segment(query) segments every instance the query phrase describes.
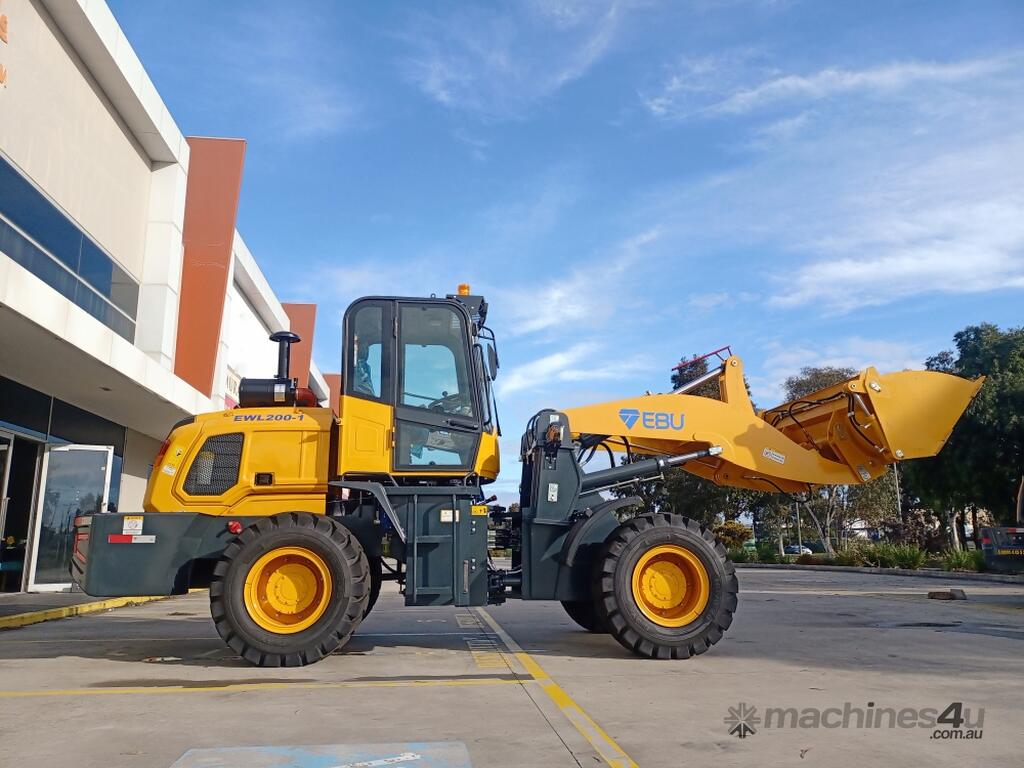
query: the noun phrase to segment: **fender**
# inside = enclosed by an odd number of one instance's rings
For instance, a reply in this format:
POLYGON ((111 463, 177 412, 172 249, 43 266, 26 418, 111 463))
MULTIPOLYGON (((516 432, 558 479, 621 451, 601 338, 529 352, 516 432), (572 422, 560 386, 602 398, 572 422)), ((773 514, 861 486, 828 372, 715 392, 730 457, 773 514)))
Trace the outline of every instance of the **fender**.
POLYGON ((586 517, 578 521, 570 530, 563 543, 561 558, 562 562, 570 568, 574 566, 580 546, 589 543, 599 543, 591 540, 590 533, 596 529, 617 510, 626 506, 643 505, 643 501, 638 495, 608 500, 585 511, 586 517))

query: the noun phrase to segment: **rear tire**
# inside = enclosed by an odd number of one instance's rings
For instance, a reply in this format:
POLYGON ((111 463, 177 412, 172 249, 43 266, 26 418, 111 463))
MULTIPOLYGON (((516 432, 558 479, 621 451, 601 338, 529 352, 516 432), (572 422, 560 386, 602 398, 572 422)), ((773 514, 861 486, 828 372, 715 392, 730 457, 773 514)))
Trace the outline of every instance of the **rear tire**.
POLYGON ((588 600, 584 601, 561 601, 561 604, 570 618, 585 630, 595 633, 606 633, 607 630, 600 618, 597 616, 595 607, 593 601, 588 600))
POLYGON ((637 655, 660 659, 685 659, 704 652, 719 640, 730 625, 737 606, 738 583, 733 565, 727 558, 725 549, 712 533, 693 520, 670 514, 655 514, 637 517, 623 524, 609 536, 598 559, 594 579, 596 613, 618 642, 637 655))
POLYGON ((248 528, 226 547, 214 570, 210 588, 211 611, 218 633, 233 650, 252 664, 269 667, 306 665, 319 661, 347 641, 361 621, 370 595, 370 569, 362 547, 345 527, 321 515, 306 513, 286 513, 264 518, 248 528))

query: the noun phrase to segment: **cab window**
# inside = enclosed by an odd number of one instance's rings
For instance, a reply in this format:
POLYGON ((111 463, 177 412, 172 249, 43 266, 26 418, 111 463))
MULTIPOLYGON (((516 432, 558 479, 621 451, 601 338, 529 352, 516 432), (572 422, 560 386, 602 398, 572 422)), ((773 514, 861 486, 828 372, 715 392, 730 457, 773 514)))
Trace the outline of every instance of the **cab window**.
POLYGON ((345 378, 347 392, 358 397, 377 399, 383 399, 383 373, 384 309, 381 305, 367 304, 357 309, 350 317, 350 346, 347 356, 347 368, 345 378))
POLYGON ((399 403, 403 406, 449 415, 476 418, 463 318, 451 307, 426 305, 405 305, 400 309, 400 346, 399 353, 401 377, 399 403))

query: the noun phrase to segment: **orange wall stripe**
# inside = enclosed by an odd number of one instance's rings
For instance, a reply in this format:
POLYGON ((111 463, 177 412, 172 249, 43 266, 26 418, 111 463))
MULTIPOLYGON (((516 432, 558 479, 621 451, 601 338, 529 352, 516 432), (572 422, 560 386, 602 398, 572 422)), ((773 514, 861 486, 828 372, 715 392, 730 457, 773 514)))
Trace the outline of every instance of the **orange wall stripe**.
POLYGON ((293 378, 297 378, 299 387, 308 387, 315 326, 316 304, 300 303, 284 303, 282 305, 290 321, 290 330, 298 335, 302 341, 291 346, 290 374, 293 378))
POLYGON ((183 233, 184 252, 174 368, 175 374, 207 396, 212 395, 216 362, 232 259, 233 242, 246 144, 243 140, 188 137, 190 154, 183 233))
POLYGON ((341 374, 337 373, 324 374, 324 378, 328 385, 329 391, 329 403, 334 412, 335 416, 339 416, 339 410, 341 383, 341 374))

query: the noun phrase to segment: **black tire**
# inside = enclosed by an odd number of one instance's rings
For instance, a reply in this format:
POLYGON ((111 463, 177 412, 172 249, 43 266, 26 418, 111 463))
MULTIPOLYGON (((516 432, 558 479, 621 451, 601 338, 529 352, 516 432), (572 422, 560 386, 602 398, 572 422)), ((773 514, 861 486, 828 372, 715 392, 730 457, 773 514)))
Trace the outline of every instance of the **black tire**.
POLYGON ((368 562, 370 581, 370 589, 366 606, 363 615, 363 620, 367 617, 373 608, 379 596, 383 578, 383 569, 380 557, 368 557, 368 562))
POLYGON ((586 601, 561 601, 561 604, 569 616, 581 627, 589 632, 598 633, 606 633, 607 629, 597 615, 593 601, 588 600, 586 601))
POLYGON ((598 616, 619 643, 639 656, 661 659, 685 659, 704 652, 720 640, 730 625, 737 606, 738 584, 733 564, 728 560, 725 549, 712 533, 694 521, 677 515, 655 514, 636 517, 617 528, 607 539, 597 562, 594 579, 595 602, 598 616), (668 627, 654 622, 645 615, 633 594, 632 577, 638 562, 649 550, 660 545, 672 545, 686 550, 697 558, 706 571, 709 587, 706 605, 693 620, 680 627, 668 627))
POLYGON ((324 516, 307 513, 284 513, 262 519, 246 529, 226 547, 214 570, 210 588, 211 612, 218 632, 228 645, 250 663, 264 667, 301 666, 319 661, 347 641, 363 618, 370 592, 370 569, 362 547, 348 529, 324 516), (331 580, 331 593, 322 615, 308 628, 289 634, 274 632, 260 627, 250 614, 245 602, 245 580, 254 564, 266 554, 282 547, 301 547, 317 555, 326 566, 331 580))

